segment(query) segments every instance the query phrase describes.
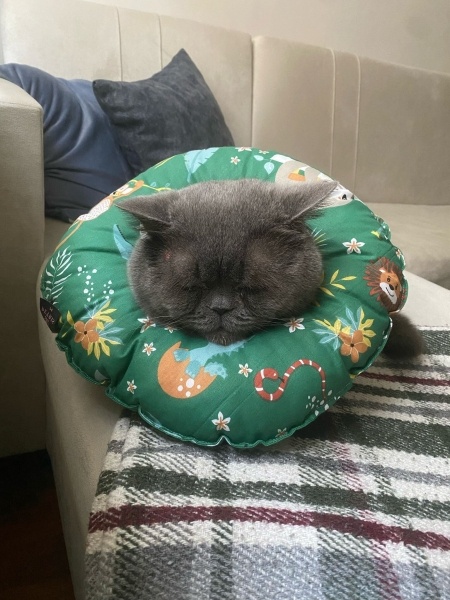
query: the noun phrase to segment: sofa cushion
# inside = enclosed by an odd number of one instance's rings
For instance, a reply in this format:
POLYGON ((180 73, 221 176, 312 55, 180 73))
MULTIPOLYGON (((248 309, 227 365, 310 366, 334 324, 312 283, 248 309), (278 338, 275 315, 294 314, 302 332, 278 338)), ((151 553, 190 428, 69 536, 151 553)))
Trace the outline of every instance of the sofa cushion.
POLYGON ((83 80, 67 80, 55 77, 39 69, 25 65, 12 64, 0 65, 0 76, 21 87, 41 105, 43 110, 45 207, 46 215, 64 221, 71 222, 91 208, 104 197, 131 177, 131 173, 118 144, 114 131, 95 98, 91 82, 83 80))
POLYGON ((392 242, 401 247, 405 257, 406 266, 416 274, 445 288, 450 289, 450 245, 449 241, 450 227, 450 206, 388 203, 367 203, 374 213, 392 225, 392 242))
POLYGON ((195 151, 179 155, 151 168, 104 200, 87 215, 81 217, 67 232, 47 264, 41 280, 42 314, 57 333, 56 341, 71 366, 89 380, 106 386, 106 394, 119 403, 138 411, 147 422, 173 436, 205 445, 214 445, 224 440, 238 447, 275 443, 308 424, 330 407, 352 386, 355 376, 368 368, 384 346, 390 329, 389 313, 401 308, 406 298, 407 286, 402 274, 403 262, 401 252, 391 244, 389 228, 347 190, 340 186, 333 192, 328 207, 320 211, 309 223, 324 258, 324 276, 314 305, 302 315, 295 315, 287 322, 225 347, 210 343, 196 336, 159 326, 137 306, 127 279, 127 261, 139 234, 137 223, 115 205, 127 196, 152 194, 168 188, 177 189, 205 180, 250 177, 296 185, 325 176, 314 169, 280 154, 255 149, 226 147, 195 151))
POLYGON ((219 106, 203 77, 185 50, 180 50, 166 67, 148 79, 135 82, 120 82, 104 80, 96 80, 93 84, 94 92, 99 103, 117 130, 122 149, 127 158, 134 175, 177 153, 205 147, 230 145, 234 143, 219 106))

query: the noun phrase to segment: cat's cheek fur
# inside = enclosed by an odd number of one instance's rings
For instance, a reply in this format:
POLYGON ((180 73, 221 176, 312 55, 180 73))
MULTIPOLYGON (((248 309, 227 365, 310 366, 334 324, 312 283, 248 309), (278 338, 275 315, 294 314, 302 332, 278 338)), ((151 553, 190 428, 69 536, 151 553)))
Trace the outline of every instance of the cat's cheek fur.
POLYGON ((129 260, 128 267, 128 278, 137 303, 147 316, 154 318, 158 316, 168 316, 168 308, 162 298, 165 296, 160 294, 158 286, 153 285, 156 277, 157 279, 157 268, 153 266, 146 252, 145 245, 140 239, 136 245, 133 253, 129 260))

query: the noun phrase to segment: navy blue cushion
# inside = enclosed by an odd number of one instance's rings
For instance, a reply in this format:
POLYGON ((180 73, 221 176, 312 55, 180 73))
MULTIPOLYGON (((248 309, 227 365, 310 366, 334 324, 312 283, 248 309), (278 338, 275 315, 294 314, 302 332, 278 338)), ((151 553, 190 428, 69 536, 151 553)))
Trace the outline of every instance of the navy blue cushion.
POLYGON ((92 82, 83 80, 67 80, 55 77, 37 68, 18 64, 0 65, 0 76, 19 86, 35 99, 43 108, 45 195, 45 210, 47 216, 70 222, 89 210, 104 197, 122 185, 132 177, 128 164, 122 153, 113 129, 108 118, 98 104, 92 89, 92 82))

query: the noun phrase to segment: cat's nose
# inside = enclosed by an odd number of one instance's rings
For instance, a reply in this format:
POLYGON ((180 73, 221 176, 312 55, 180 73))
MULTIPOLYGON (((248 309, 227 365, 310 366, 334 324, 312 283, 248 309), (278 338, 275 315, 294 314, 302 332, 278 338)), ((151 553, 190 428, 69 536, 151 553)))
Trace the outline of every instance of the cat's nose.
POLYGON ((233 305, 232 299, 225 295, 215 295, 208 304, 208 306, 212 311, 216 312, 219 316, 223 316, 226 313, 230 311, 234 308, 234 303, 233 305))
POLYGON ((231 309, 223 307, 212 307, 210 308, 220 316, 224 315, 226 313, 230 311, 231 309))

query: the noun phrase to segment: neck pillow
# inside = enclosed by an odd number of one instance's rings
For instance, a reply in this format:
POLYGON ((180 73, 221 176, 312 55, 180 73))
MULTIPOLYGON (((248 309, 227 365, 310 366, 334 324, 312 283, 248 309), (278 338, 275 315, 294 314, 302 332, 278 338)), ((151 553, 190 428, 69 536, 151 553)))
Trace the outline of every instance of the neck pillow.
POLYGON ((56 334, 56 343, 65 353, 69 364, 83 377, 105 387, 106 394, 116 402, 138 412, 147 423, 176 438, 210 446, 225 442, 243 448, 280 441, 311 422, 338 401, 351 387, 356 376, 369 367, 384 347, 391 327, 389 313, 399 310, 407 299, 407 285, 403 275, 404 261, 401 252, 391 244, 389 227, 348 190, 339 185, 327 206, 308 222, 323 256, 324 268, 323 279, 314 304, 303 315, 294 315, 285 323, 228 346, 219 346, 183 332, 158 326, 137 305, 127 280, 127 262, 139 233, 118 205, 125 198, 181 188, 201 181, 244 178, 258 178, 301 186, 303 182, 327 177, 314 168, 277 152, 246 148, 222 147, 188 152, 174 156, 152 167, 103 200, 86 215, 81 216, 69 229, 50 258, 43 272, 41 284, 41 311, 49 326, 56 334))

